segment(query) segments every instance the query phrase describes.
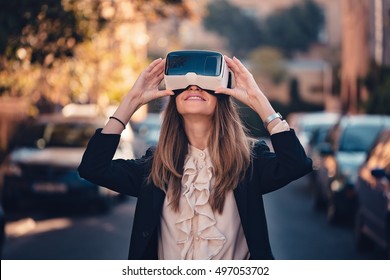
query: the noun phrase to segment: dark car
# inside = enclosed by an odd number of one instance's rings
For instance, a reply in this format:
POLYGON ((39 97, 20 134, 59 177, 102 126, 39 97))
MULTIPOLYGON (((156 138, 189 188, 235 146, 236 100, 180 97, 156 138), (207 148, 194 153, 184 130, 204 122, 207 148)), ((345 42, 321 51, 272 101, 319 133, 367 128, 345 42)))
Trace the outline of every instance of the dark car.
POLYGON ((364 163, 360 168, 356 188, 358 203, 358 209, 356 213, 355 234, 357 247, 360 249, 368 248, 371 242, 375 243, 385 250, 388 258, 390 259, 390 129, 382 131, 375 144, 370 151, 364 163))
POLYGON ((314 203, 313 205, 315 209, 320 210, 325 207, 325 201, 319 189, 319 185, 318 181, 321 175, 321 168, 322 155, 322 151, 324 144, 326 144, 328 140, 328 136, 332 127, 330 126, 322 126, 315 129, 311 135, 309 142, 308 156, 312 159, 313 163, 313 171, 308 175, 309 181, 309 185, 312 191, 314 199, 314 203))
MULTIPOLYGON (((81 178, 78 174, 77 169, 87 144, 97 128, 104 126, 106 120, 94 117, 65 117, 61 115, 42 116, 38 119, 26 122, 19 128, 13 143, 13 148, 5 161, 3 168, 5 174, 3 180, 2 201, 5 210, 29 207, 35 208, 47 204, 76 206, 77 205, 90 205, 102 209, 109 209, 113 200, 117 193, 91 183, 81 178)), ((121 141, 116 157, 133 158, 133 151, 132 144, 127 141, 121 141)))
POLYGON ((313 160, 313 171, 307 175, 307 180, 303 180, 301 184, 305 183, 315 194, 316 188, 313 188, 316 180, 316 168, 320 159, 319 152, 318 150, 322 143, 326 141, 326 136, 329 129, 335 125, 340 118, 340 114, 336 112, 318 111, 319 112, 301 113, 293 113, 288 116, 288 122, 295 130, 298 138, 303 146, 307 155, 313 160))
POLYGON ((390 126, 390 117, 386 116, 364 115, 356 115, 354 116, 346 116, 329 131, 328 142, 322 144, 319 149, 321 156, 316 174, 316 195, 315 199, 323 201, 326 206, 328 221, 331 223, 343 221, 352 221, 356 210, 356 199, 355 186, 357 179, 358 168, 364 161, 368 152, 379 133, 385 128, 390 126))

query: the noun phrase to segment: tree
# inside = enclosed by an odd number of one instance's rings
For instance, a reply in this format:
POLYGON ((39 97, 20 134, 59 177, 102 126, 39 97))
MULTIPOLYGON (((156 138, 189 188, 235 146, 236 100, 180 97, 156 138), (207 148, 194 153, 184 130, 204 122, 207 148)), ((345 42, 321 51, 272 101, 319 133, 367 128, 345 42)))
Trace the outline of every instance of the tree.
POLYGON ((269 47, 261 47, 263 48, 258 48, 252 51, 249 56, 249 61, 250 59, 252 73, 256 76, 264 76, 270 79, 274 84, 278 84, 285 80, 287 76, 287 71, 284 64, 284 58, 282 53, 277 49, 269 47))
POLYGON ((289 8, 281 10, 271 15, 263 21, 247 15, 238 7, 225 0, 212 1, 208 6, 208 13, 203 20, 204 26, 209 30, 213 31, 226 38, 228 42, 227 48, 235 54, 246 57, 249 52, 255 48, 265 46, 269 46, 277 48, 281 50, 288 56, 297 51, 305 51, 309 48, 311 44, 318 41, 320 32, 323 28, 325 20, 321 7, 311 0, 306 0, 289 8))
POLYGON ((0 11, 1 15, 0 30, 0 52, 8 60, 18 59, 22 60, 27 59, 33 64, 35 63, 47 66, 51 64, 55 59, 72 56, 75 46, 101 29, 105 21, 98 11, 99 7, 99 1, 92 1, 89 6, 84 4, 82 14, 80 10, 81 1, 41 0, 32 1, 26 0, 19 0, 17 1, 2 1, 0 11))
POLYGON ((243 57, 247 56, 249 51, 261 44, 262 38, 262 32, 258 22, 252 17, 247 16, 239 7, 235 6, 228 1, 219 0, 210 2, 207 8, 208 12, 204 18, 203 23, 206 29, 213 31, 226 38, 228 42, 227 48, 236 55, 243 57))
POLYGON ((309 48, 311 44, 318 41, 319 34, 323 27, 325 19, 322 10, 317 4, 310 0, 305 0, 304 2, 278 12, 270 16, 266 19, 264 28, 265 30, 265 40, 268 45, 278 48, 284 51, 286 55, 290 55, 296 51, 305 51, 309 48))
POLYGON ((0 1, 0 95, 26 97, 33 106, 40 100, 63 104, 71 102, 96 102, 100 100, 120 100, 134 81, 146 62, 146 24, 146 20, 165 16, 170 13, 177 13, 185 17, 189 10, 179 0, 148 0, 144 1, 124 0, 113 1, 99 0, 17 0, 13 1, 0 1))
MULTIPOLYGON (((113 20, 109 13, 105 13, 104 9, 107 5, 106 1, 76 0, 16 0, 12 1, 0 1, 0 54, 7 59, 20 59, 28 54, 31 63, 37 63, 42 65, 49 64, 57 58, 68 56, 73 56, 74 49, 77 44, 89 39, 102 29, 108 21, 113 20), (17 51, 24 47, 25 52, 17 51)), ((154 18, 163 17, 167 15, 168 11, 172 11, 172 5, 179 9, 174 10, 183 16, 187 16, 189 12, 188 8, 184 5, 182 0, 138 0, 136 4, 136 9, 144 13, 145 17, 154 18)))

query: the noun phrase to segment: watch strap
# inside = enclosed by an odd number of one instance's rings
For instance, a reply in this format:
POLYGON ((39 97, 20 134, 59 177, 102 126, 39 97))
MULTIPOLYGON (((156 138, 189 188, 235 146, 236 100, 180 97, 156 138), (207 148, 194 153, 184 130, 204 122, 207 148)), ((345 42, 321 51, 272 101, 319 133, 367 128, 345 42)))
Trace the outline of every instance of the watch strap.
POLYGON ((283 119, 281 114, 278 112, 273 114, 272 114, 267 117, 264 121, 263 123, 265 128, 268 128, 266 127, 270 124, 269 123, 278 118, 282 120, 283 119))

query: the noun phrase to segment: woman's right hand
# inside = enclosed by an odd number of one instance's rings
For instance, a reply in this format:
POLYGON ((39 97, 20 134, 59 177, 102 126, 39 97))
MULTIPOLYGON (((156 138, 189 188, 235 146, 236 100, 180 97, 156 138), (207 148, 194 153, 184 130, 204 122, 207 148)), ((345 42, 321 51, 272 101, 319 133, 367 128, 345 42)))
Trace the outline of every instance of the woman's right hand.
POLYGON ((148 67, 141 72, 135 83, 127 95, 130 95, 134 102, 140 103, 137 106, 141 106, 148 103, 153 100, 159 98, 166 96, 174 95, 173 91, 169 90, 159 90, 158 87, 164 76, 165 59, 159 58, 150 63, 148 67))
POLYGON ((122 101, 113 115, 115 118, 108 121, 105 127, 103 128, 102 133, 110 133, 117 134, 122 132, 125 127, 121 124, 127 124, 134 113, 142 106, 153 100, 161 97, 173 95, 175 93, 170 90, 159 90, 158 87, 164 76, 165 59, 159 58, 150 63, 148 67, 142 71, 132 88, 122 101), (119 119, 120 121, 114 119, 119 119))

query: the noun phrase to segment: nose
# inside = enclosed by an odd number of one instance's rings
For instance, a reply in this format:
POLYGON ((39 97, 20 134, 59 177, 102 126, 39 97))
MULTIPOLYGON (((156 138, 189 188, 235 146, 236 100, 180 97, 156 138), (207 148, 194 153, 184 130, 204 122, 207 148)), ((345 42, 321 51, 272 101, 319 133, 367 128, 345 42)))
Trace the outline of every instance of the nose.
POLYGON ((187 89, 192 91, 196 91, 199 90, 197 91, 201 90, 198 86, 194 85, 192 85, 187 89))

